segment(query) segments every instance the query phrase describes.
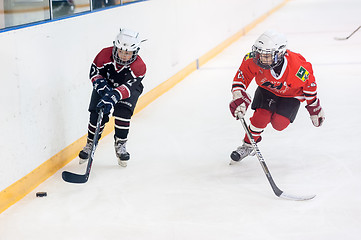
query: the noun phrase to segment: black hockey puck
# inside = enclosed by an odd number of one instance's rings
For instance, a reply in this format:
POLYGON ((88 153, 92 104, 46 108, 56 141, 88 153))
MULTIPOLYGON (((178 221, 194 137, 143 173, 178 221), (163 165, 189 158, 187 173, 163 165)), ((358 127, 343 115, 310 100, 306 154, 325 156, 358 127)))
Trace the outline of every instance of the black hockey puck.
POLYGON ((47 196, 47 192, 37 192, 36 195, 36 197, 46 197, 47 196))

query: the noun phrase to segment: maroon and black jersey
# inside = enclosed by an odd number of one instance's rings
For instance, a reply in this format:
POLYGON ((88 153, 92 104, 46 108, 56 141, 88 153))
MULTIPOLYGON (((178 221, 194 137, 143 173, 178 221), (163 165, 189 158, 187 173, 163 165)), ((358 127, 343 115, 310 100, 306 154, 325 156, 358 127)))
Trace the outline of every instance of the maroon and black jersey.
POLYGON ((132 86, 140 84, 146 72, 146 66, 140 56, 138 55, 135 61, 129 65, 125 66, 120 65, 115 62, 112 56, 112 51, 113 47, 108 47, 101 50, 95 58, 91 66, 90 75, 90 79, 92 83, 96 80, 100 78, 106 79, 109 86, 113 88, 118 91, 121 95, 123 99, 130 98, 132 90, 132 86))

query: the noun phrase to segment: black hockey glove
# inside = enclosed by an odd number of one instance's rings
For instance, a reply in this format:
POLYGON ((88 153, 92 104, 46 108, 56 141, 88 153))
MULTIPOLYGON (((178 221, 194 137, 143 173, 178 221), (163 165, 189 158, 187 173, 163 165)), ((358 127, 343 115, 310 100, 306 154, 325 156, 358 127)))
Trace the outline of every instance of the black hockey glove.
POLYGON ((102 78, 100 78, 96 80, 93 83, 93 87, 101 97, 103 97, 108 93, 111 91, 111 90, 108 85, 106 80, 102 78))
POLYGON ((104 96, 98 104, 97 107, 98 112, 102 107, 105 110, 103 111, 105 115, 108 115, 114 106, 115 104, 119 102, 121 98, 120 94, 116 90, 112 90, 105 94, 104 96))

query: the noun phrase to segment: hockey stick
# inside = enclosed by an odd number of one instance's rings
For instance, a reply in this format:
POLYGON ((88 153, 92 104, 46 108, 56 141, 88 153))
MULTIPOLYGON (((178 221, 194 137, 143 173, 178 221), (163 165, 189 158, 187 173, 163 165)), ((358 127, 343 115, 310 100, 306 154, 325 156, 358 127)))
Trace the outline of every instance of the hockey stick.
POLYGON ((302 196, 296 196, 287 194, 278 188, 273 179, 264 159, 252 135, 243 117, 240 117, 241 122, 244 129, 248 137, 260 163, 267 178, 270 184, 275 195, 281 198, 289 200, 293 200, 300 201, 313 199, 316 195, 302 196))
POLYGON ((94 135, 93 143, 85 174, 82 175, 66 171, 62 171, 62 177, 64 181, 71 183, 86 183, 88 180, 90 173, 94 156, 95 151, 97 146, 100 133, 101 124, 103 117, 103 109, 100 109, 97 121, 95 134, 94 135))
POLYGON ((347 40, 348 39, 361 28, 361 26, 360 26, 355 30, 348 36, 343 38, 335 37, 336 40, 347 40))

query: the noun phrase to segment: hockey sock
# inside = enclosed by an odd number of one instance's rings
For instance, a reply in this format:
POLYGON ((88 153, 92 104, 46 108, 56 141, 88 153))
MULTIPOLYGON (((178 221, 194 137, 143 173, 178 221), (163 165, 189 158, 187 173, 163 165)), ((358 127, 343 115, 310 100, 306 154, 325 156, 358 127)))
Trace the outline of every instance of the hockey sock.
POLYGON ((272 114, 271 123, 274 129, 280 131, 284 130, 290 123, 290 120, 286 117, 283 116, 276 113, 272 114))
MULTIPOLYGON (((261 136, 262 131, 263 133, 263 129, 258 128, 254 127, 251 123, 248 127, 253 137, 256 142, 257 143, 261 141, 262 137, 261 136)), ((250 143, 250 141, 247 135, 247 133, 244 138, 244 142, 249 143, 250 143)))
MULTIPOLYGON (((88 140, 92 141, 93 140, 96 128, 97 121, 98 117, 98 113, 94 111, 91 111, 90 116, 88 127, 88 140)), ((100 129, 99 138, 100 140, 101 136, 101 135, 104 129, 105 123, 107 123, 109 121, 109 117, 108 115, 104 115, 103 118, 100 129)))
MULTIPOLYGON (((92 125, 89 121, 88 128, 88 134, 87 141, 93 141, 95 133, 96 127, 97 126, 92 125)), ((99 135, 99 140, 104 129, 104 125, 101 125, 99 135)))
POLYGON ((129 132, 130 126, 131 115, 132 115, 131 111, 127 110, 123 110, 121 116, 115 116, 115 136, 121 139, 126 140, 129 132))
MULTIPOLYGON (((273 113, 265 109, 259 108, 255 110, 255 111, 250 119, 251 124, 249 125, 249 129, 253 136, 255 141, 258 142, 262 141, 261 140, 261 133, 262 133, 264 129, 271 120, 272 114, 273 113)), ((247 143, 251 143, 246 134, 244 141, 247 143)))

